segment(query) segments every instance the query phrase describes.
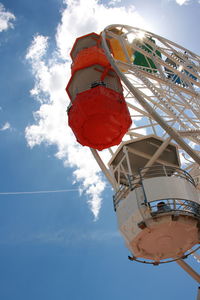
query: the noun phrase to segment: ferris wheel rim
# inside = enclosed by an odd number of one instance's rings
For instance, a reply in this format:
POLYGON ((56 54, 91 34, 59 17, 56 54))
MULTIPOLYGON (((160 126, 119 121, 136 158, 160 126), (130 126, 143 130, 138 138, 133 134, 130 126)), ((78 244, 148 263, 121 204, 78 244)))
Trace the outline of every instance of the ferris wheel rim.
MULTIPOLYGON (((157 112, 152 109, 152 108, 147 102, 140 94, 137 89, 137 88, 133 87, 133 86, 130 81, 123 73, 117 65, 116 62, 112 56, 109 49, 106 38, 106 29, 101 33, 102 37, 102 45, 103 47, 107 57, 111 65, 116 72, 119 77, 123 81, 127 88, 148 113, 153 116, 154 120, 156 120, 161 127, 181 146, 181 148, 185 150, 194 160, 196 162, 200 165, 200 156, 185 142, 179 134, 162 119, 157 112)), ((126 26, 130 28, 135 28, 128 25, 117 25, 120 26, 124 27, 126 26)), ((108 25, 107 30, 115 25, 108 25)))
POLYGON ((193 55, 199 58, 200 60, 200 56, 192 51, 184 47, 179 44, 168 39, 159 35, 145 29, 129 25, 123 24, 111 24, 107 26, 106 26, 102 32, 103 34, 103 32, 108 30, 113 27, 118 27, 129 28, 129 29, 141 31, 145 33, 149 33, 148 34, 160 39, 163 39, 168 42, 173 44, 175 46, 182 49, 183 50, 184 50, 193 55))

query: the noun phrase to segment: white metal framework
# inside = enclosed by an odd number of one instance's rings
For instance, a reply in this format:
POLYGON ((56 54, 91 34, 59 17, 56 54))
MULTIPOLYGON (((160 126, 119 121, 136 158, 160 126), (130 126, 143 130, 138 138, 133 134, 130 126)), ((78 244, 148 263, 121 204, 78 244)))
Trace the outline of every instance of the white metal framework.
MULTIPOLYGON (((131 127, 124 137, 121 147, 129 141, 151 136, 157 137, 157 139, 161 141, 152 157, 140 151, 140 155, 147 160, 144 168, 150 168, 173 143, 180 155, 180 161, 171 164, 172 168, 178 166, 189 173, 194 178, 197 187, 200 186, 200 150, 199 146, 200 138, 200 56, 197 55, 181 46, 162 37, 140 29, 124 25, 117 24, 108 26, 101 34, 102 38, 102 46, 112 66, 122 81, 124 89, 124 94, 133 122, 131 127), (116 53, 113 52, 112 45, 112 40, 115 40, 116 53)), ((120 191, 122 185, 122 181, 113 168, 109 161, 113 161, 116 155, 116 146, 102 151, 91 149, 93 155, 104 173, 112 185, 116 192, 120 191)), ((200 276, 183 261, 179 259, 179 264, 192 276, 200 283, 200 276)), ((127 194, 131 192, 130 185, 126 188, 127 194)), ((126 151, 129 147, 124 147, 124 157, 126 157, 126 151)), ((123 163, 121 163, 121 171, 123 174, 123 163)), ((126 167, 130 170, 130 165, 126 167)), ((127 172, 124 170, 125 177, 127 172)), ((137 185, 137 177, 135 183, 137 185)))
MULTIPOLYGON (((190 171, 194 178, 200 175, 199 167, 200 161, 199 150, 200 130, 200 57, 188 50, 162 37, 146 31, 128 26, 122 25, 110 25, 102 32, 103 46, 107 56, 112 65, 124 84, 124 94, 133 122, 132 126, 127 133, 123 140, 128 140, 144 136, 148 134, 152 134, 165 139, 169 143, 172 139, 177 143, 182 156, 182 168, 190 171), (117 60, 111 53, 107 41, 113 37, 118 40, 122 47, 127 61, 117 60), (134 57, 134 51, 138 51, 144 54, 145 58, 150 58, 147 62, 148 66, 134 65, 134 57), (127 50, 127 44, 132 49, 133 57, 130 56, 127 50), (148 63, 152 60, 156 68, 148 63), (116 28, 120 34, 114 33, 116 28)), ((102 152, 93 151, 93 153, 111 182, 115 185, 112 176, 106 166, 108 158, 105 152, 109 153, 110 159, 115 151, 111 148, 102 152)))

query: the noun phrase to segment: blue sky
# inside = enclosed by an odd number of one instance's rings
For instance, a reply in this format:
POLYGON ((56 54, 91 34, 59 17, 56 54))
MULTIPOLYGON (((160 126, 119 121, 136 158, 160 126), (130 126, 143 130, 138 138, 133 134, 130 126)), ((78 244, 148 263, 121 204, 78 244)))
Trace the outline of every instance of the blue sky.
MULTIPOLYGON (((1 74, 0 89, 1 93, 0 104, 1 178, 0 193, 10 192, 59 190, 74 189, 74 191, 59 193, 0 195, 0 299, 5 300, 23 299, 34 300, 65 300, 132 299, 136 300, 151 299, 179 299, 186 300, 195 299, 198 285, 175 263, 154 267, 131 262, 126 258, 129 254, 118 232, 115 214, 112 203, 112 190, 99 170, 88 149, 77 144, 71 132, 67 126, 66 109, 69 101, 65 92, 65 87, 70 75, 70 65, 69 52, 76 37, 94 31, 98 33, 110 24, 121 23, 144 28, 178 43, 199 54, 200 50, 199 35, 200 5, 199 1, 170 0, 132 1, 58 0, 36 1, 24 0, 5 0, 0 3, 0 56, 1 74)), ((197 269, 199 265, 192 258, 188 261, 197 269)))

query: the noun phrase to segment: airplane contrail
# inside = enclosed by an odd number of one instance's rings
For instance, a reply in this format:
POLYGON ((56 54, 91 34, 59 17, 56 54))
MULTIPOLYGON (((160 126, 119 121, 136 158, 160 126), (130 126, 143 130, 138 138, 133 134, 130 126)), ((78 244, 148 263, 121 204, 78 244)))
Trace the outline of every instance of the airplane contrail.
POLYGON ((46 190, 38 191, 31 191, 15 192, 0 192, 0 195, 14 195, 29 194, 36 194, 51 193, 57 193, 68 192, 72 192, 79 191, 79 189, 65 189, 61 190, 52 190, 44 191, 46 190))

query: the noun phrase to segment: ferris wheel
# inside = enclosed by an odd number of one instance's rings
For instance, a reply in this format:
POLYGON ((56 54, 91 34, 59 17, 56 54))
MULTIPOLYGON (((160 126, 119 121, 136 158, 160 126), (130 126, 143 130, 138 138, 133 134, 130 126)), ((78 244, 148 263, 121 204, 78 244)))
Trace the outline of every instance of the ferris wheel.
POLYGON ((189 50, 165 38, 141 29, 125 25, 116 24, 106 27, 100 35, 93 33, 77 39, 71 51, 72 63, 72 76, 66 89, 71 100, 70 106, 68 110, 69 123, 79 143, 89 146, 95 159, 114 189, 113 202, 117 217, 120 231, 131 254, 128 259, 144 263, 151 263, 155 265, 175 261, 196 280, 200 283, 200 275, 183 260, 192 254, 198 258, 198 253, 200 238, 200 121, 200 57, 189 50))
MULTIPOLYGON (((125 216, 128 204, 119 203, 124 201, 128 202, 131 196, 131 189, 137 189, 137 184, 143 180, 143 189, 141 198, 150 199, 148 210, 153 218, 157 215, 157 210, 175 219, 186 213, 192 203, 184 200, 186 196, 185 190, 182 201, 180 195, 176 198, 166 196, 164 189, 165 182, 168 189, 174 189, 169 180, 178 176, 183 181, 191 180, 182 177, 190 175, 194 182, 196 197, 189 200, 194 200, 198 207, 195 218, 197 218, 197 229, 199 226, 200 215, 199 204, 200 170, 199 144, 200 140, 200 57, 189 50, 153 33, 123 25, 110 25, 102 33, 102 44, 109 61, 124 84, 125 97, 133 122, 125 136, 126 141, 121 144, 115 152, 109 149, 111 158, 109 163, 111 178, 115 178, 115 184, 118 190, 114 198, 115 209, 120 206, 127 206, 119 212, 119 223, 125 216), (172 146, 176 147, 180 162, 164 161, 164 156, 172 152, 172 146), (130 175, 128 187, 124 188, 124 176, 128 169, 130 175), (152 189, 159 189, 159 181, 162 186, 162 193, 156 198, 161 191, 153 193, 152 189), (139 171, 139 179, 134 175, 137 167, 139 171), (148 151, 150 144, 152 149, 148 151), (159 199, 152 202, 151 199, 159 199), (117 46, 112 48, 112 44, 117 46)), ((137 242, 132 243, 134 250, 139 253, 143 252, 143 257, 150 257, 147 249, 154 252, 152 243, 156 243, 156 252, 159 243, 161 252, 164 246, 164 252, 172 241, 169 236, 165 238, 164 228, 162 236, 156 232, 156 228, 147 217, 144 209, 142 213, 144 218, 140 225, 142 232, 146 227, 147 233, 144 237, 140 233, 137 242), (152 229, 152 234, 147 232, 152 229)), ((187 271, 193 274, 196 280, 200 283, 200 276, 191 270, 183 260, 179 259, 176 261, 187 271)), ((130 223, 121 221, 121 228, 126 240, 128 228, 132 229, 130 223)), ((103 154, 100 161, 99 154, 96 150, 92 150, 94 156, 105 169, 103 154)), ((171 238, 184 232, 175 233, 176 220, 171 238)), ((154 256, 154 263, 160 261, 159 257, 154 256)), ((160 222, 166 226, 163 214, 160 222)), ((199 229, 196 243, 200 242, 199 229)), ((184 257, 183 253, 172 257, 184 257)), ((133 255, 132 259, 137 259, 133 255)), ((183 187, 182 182, 179 183, 183 187)))

